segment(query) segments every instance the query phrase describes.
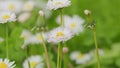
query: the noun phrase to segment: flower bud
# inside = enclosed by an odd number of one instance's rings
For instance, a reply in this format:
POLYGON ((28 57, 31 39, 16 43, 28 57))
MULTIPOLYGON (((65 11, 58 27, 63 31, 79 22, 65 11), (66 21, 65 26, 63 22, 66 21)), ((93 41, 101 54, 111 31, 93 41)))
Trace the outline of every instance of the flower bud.
POLYGON ((40 16, 44 16, 44 12, 41 10, 40 9, 39 14, 40 16))
POLYGON ((89 15, 91 14, 91 11, 86 9, 85 11, 84 9, 84 14, 88 16, 89 15))
POLYGON ((63 53, 67 53, 69 51, 68 47, 63 47, 62 49, 63 53))

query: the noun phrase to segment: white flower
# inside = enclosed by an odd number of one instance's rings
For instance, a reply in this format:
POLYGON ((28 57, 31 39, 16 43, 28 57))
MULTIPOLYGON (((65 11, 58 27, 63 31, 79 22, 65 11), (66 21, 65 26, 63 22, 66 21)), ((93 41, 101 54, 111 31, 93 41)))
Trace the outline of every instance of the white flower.
POLYGON ((23 30, 20 37, 24 39, 24 45, 23 43, 22 48, 26 48, 24 47, 31 43, 31 41, 32 39, 30 38, 34 36, 27 30, 23 30))
POLYGON ((18 21, 22 23, 29 19, 31 15, 31 13, 27 12, 20 14, 18 18, 18 21))
POLYGON ((72 38, 73 36, 73 32, 72 34, 71 30, 68 29, 63 27, 59 27, 55 29, 53 29, 52 32, 51 30, 49 34, 48 32, 48 37, 47 41, 53 43, 57 43, 66 41, 72 38))
POLYGON ((31 42, 34 44, 37 44, 42 43, 42 36, 43 36, 44 41, 46 41, 47 35, 47 33, 42 33, 42 35, 41 37, 41 33, 36 33, 38 34, 34 35, 31 42))
POLYGON ((55 10, 61 8, 67 7, 71 5, 71 1, 69 0, 49 0, 47 4, 47 7, 49 10, 53 10, 51 9, 55 10))
POLYGON ((4 59, 4 60, 0 58, 0 68, 15 68, 16 65, 14 63, 16 62, 12 61, 14 62, 10 62, 8 59, 4 59))
POLYGON ((4 39, 0 37, 0 42, 3 42, 4 40, 4 39))
POLYGON ((9 11, 17 13, 21 11, 22 6, 22 2, 20 1, 1 1, 0 4, 0 10, 3 11, 9 11))
POLYGON ((29 68, 28 61, 29 61, 31 68, 44 68, 43 58, 41 56, 37 55, 36 56, 32 56, 25 60, 23 64, 23 68, 29 68))
MULTIPOLYGON (((64 15, 63 17, 63 21, 64 23, 69 21, 70 19, 71 21, 71 17, 67 15, 64 15)), ((56 19, 57 24, 61 24, 60 18, 60 14, 56 19)))
MULTIPOLYGON (((103 49, 98 49, 98 51, 99 55, 103 55, 104 53, 103 49)), ((93 57, 96 53, 95 54, 96 51, 96 49, 92 50, 90 53, 93 57)))
POLYGON ((34 9, 35 5, 34 1, 29 1, 25 3, 23 7, 23 11, 32 11, 34 9))
POLYGON ((4 23, 17 21, 16 20, 16 15, 14 13, 8 12, 0 12, 0 23, 4 23))
MULTIPOLYGON (((62 17, 64 18, 63 19, 64 25, 65 27, 71 29, 72 30, 74 34, 78 34, 83 31, 83 27, 84 19, 83 19, 77 15, 75 15, 72 17, 66 15, 62 17)), ((59 23, 60 23, 60 17, 59 15, 56 21, 59 23)))
POLYGON ((77 63, 75 64, 85 64, 86 63, 91 59, 91 55, 89 54, 82 54, 81 52, 77 51, 73 52, 72 52, 70 56, 71 60, 73 60, 77 63))

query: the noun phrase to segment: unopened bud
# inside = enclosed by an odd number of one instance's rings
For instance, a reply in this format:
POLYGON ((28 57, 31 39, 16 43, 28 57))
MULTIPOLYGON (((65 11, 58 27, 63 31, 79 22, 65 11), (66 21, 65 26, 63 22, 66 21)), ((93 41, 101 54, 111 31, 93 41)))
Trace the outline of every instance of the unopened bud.
POLYGON ((67 53, 69 51, 68 47, 63 47, 62 49, 63 53, 67 53))
POLYGON ((86 9, 87 10, 84 10, 85 15, 87 15, 87 16, 91 14, 91 11, 86 9))
POLYGON ((40 9, 39 14, 40 16, 44 16, 44 12, 41 10, 40 9))

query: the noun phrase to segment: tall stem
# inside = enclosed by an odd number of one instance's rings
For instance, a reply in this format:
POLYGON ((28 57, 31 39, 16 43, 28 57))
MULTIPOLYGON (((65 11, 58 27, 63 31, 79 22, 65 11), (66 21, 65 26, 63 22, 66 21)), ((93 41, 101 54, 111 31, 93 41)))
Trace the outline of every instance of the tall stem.
POLYGON ((44 49, 46 60, 47 64, 47 68, 50 68, 50 62, 48 56, 47 48, 42 34, 41 32, 42 41, 44 49))
POLYGON ((95 43, 96 51, 97 60, 98 68, 100 68, 100 61, 98 49, 98 45, 96 36, 96 32, 97 31, 93 30, 94 39, 95 43))
POLYGON ((57 68, 61 68, 59 67, 60 65, 60 49, 61 45, 59 43, 58 47, 58 51, 57 55, 58 53, 57 58, 57 68))
POLYGON ((8 42, 8 24, 6 22, 6 58, 9 58, 9 50, 8 47, 9 49, 8 42))
MULTIPOLYGON (((67 56, 67 53, 64 53, 63 59, 64 61, 64 68, 67 68, 67 59, 69 59, 65 56, 67 56)), ((64 47, 66 47, 66 42, 64 42, 64 47)))
POLYGON ((60 63, 59 67, 61 68, 62 64, 62 43, 59 44, 61 44, 60 47, 60 62, 59 65, 60 63))
POLYGON ((26 50, 26 56, 28 64, 28 67, 31 68, 31 67, 29 59, 29 47, 27 47, 26 50))
POLYGON ((63 28, 64 25, 63 20, 63 9, 60 9, 60 24, 63 28))

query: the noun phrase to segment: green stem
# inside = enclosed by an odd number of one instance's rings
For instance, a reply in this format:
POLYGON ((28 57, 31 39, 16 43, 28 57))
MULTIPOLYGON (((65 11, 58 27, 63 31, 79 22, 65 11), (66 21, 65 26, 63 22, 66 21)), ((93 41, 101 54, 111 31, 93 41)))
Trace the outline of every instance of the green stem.
POLYGON ((28 67, 31 68, 30 62, 29 59, 29 47, 27 47, 26 50, 26 56, 28 63, 28 67))
POLYGON ((58 51, 57 55, 58 53, 57 58, 57 68, 59 68, 60 64, 59 66, 60 62, 60 49, 61 45, 59 43, 58 47, 58 51))
MULTIPOLYGON (((62 64, 62 48, 60 44, 60 63, 59 67, 61 68, 62 64)), ((61 42, 61 44, 62 44, 62 43, 61 42)))
POLYGON ((63 28, 64 25, 63 20, 63 9, 60 9, 60 24, 63 28))
POLYGON ((6 58, 9 58, 9 50, 8 47, 9 49, 8 42, 8 24, 6 22, 6 58))
POLYGON ((97 31, 93 30, 94 39, 95 43, 96 51, 97 60, 98 68, 100 68, 100 61, 98 49, 98 45, 96 36, 96 32, 97 31))
MULTIPOLYGON (((67 68, 67 55, 66 57, 67 53, 65 53, 63 58, 64 60, 64 68, 67 68)), ((64 47, 66 47, 66 42, 64 42, 64 47)))
POLYGON ((47 68, 50 68, 50 62, 48 56, 47 48, 43 37, 42 32, 41 33, 42 41, 44 49, 46 60, 47 64, 47 68))

